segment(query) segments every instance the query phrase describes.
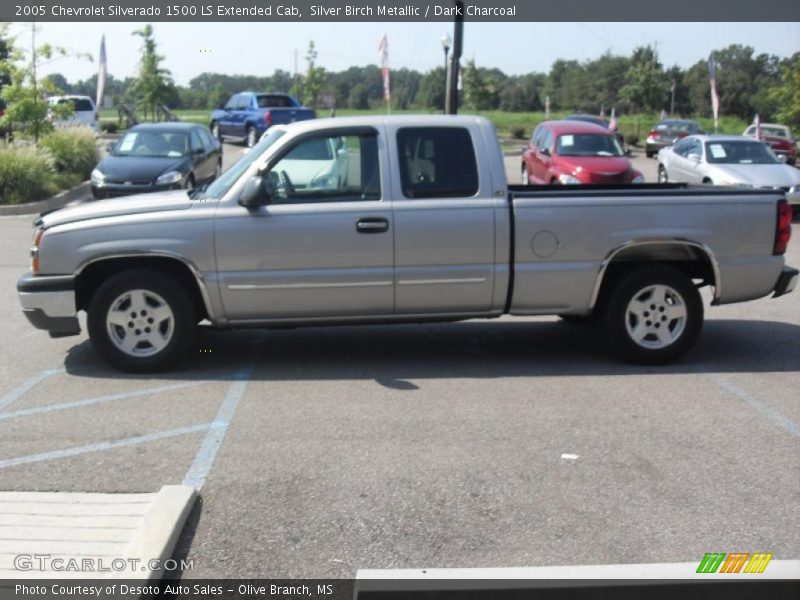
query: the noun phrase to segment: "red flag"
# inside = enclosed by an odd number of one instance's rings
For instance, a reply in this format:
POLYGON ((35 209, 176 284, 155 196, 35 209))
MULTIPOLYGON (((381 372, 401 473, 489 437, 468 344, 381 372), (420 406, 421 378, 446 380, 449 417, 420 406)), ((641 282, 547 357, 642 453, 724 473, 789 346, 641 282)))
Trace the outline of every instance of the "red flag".
POLYGON ((612 107, 609 124, 608 128, 612 131, 616 131, 617 129, 617 121, 615 113, 615 107, 612 107))
POLYGON ((385 101, 389 104, 391 99, 390 88, 389 54, 388 53, 388 36, 385 34, 380 41, 379 46, 379 57, 383 80, 384 96, 385 101))

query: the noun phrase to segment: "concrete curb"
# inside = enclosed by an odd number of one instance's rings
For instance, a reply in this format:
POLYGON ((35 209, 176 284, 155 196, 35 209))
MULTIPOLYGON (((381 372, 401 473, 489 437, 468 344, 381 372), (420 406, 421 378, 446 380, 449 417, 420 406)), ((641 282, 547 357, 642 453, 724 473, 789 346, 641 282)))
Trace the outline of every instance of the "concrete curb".
POLYGON ((90 187, 90 182, 86 181, 69 190, 66 190, 49 198, 39 201, 30 203, 14 205, 0 205, 0 216, 27 215, 32 215, 47 211, 59 209, 73 202, 80 202, 88 200, 91 196, 90 187))
POLYGON ((162 570, 152 570, 150 564, 154 560, 161 564, 170 557, 198 495, 193 487, 182 485, 165 485, 157 494, 135 535, 125 550, 125 556, 140 560, 137 572, 128 570, 115 572, 112 578, 117 579, 139 578, 156 580, 162 578, 162 570))

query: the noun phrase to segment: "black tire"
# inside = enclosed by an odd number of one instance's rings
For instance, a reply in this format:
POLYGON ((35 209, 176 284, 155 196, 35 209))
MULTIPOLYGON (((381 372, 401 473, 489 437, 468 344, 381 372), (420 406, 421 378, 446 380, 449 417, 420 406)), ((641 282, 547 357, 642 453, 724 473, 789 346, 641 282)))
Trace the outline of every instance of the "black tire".
POLYGON ((658 170, 658 182, 661 183, 668 183, 668 175, 666 170, 663 165, 659 165, 658 170))
MULTIPOLYGON (((197 321, 193 302, 188 292, 168 276, 157 271, 140 269, 120 272, 101 284, 90 301, 87 321, 89 336, 93 347, 101 359, 117 369, 128 372, 149 372, 165 370, 173 366, 188 353, 194 339, 197 321), (134 356, 121 350, 112 339, 107 324, 107 317, 114 303, 124 294, 134 290, 142 290, 156 295, 163 299, 172 314, 172 331, 170 339, 160 351, 146 356, 134 356)), ((143 316, 138 318, 145 327, 147 320, 143 316)))
POLYGON ((183 185, 183 189, 189 190, 193 190, 195 187, 196 183, 193 174, 189 174, 185 180, 183 185))
POLYGON ((673 362, 687 352, 696 341, 701 330, 703 319, 703 306, 701 296, 690 278, 682 272, 669 266, 656 265, 637 269, 614 280, 613 286, 604 297, 602 310, 605 333, 610 346, 626 361, 637 364, 658 365, 673 362), (647 299, 647 290, 653 286, 663 286, 677 296, 667 296, 663 302, 653 299, 647 299), (629 312, 629 307, 637 297, 644 305, 644 315, 649 315, 650 320, 638 323, 635 315, 629 312), (650 332, 639 342, 635 341, 628 327, 642 324, 642 331, 650 332), (669 318, 670 309, 680 310, 683 306, 684 320, 669 318), (659 334, 675 338, 665 345, 659 334))
POLYGON ((256 132, 254 127, 250 126, 246 128, 244 144, 249 148, 251 148, 258 142, 256 132))
POLYGON ((211 133, 213 137, 221 142, 222 141, 222 137, 219 125, 216 121, 211 121, 210 127, 211 133))
POLYGON ((653 152, 647 151, 646 153, 646 157, 649 158, 653 158, 654 154, 653 152))

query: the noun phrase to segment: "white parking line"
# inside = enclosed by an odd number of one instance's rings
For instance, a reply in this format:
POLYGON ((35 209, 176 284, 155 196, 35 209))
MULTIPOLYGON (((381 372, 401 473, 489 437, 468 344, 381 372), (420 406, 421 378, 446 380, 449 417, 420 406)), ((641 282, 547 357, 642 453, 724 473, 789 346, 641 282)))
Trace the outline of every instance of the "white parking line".
POLYGON ((234 381, 229 388, 225 398, 216 416, 215 424, 219 425, 208 431, 204 440, 184 478, 183 485, 191 486, 197 490, 201 489, 208 475, 224 439, 229 425, 243 396, 255 366, 255 358, 250 358, 237 374, 234 381))
POLYGON ((50 369, 42 371, 38 374, 30 378, 17 387, 0 398, 0 409, 4 408, 18 399, 38 384, 51 376, 65 372, 65 369, 62 368, 58 369, 50 369))
POLYGON ((6 420, 19 417, 28 416, 98 404, 112 401, 128 399, 186 388, 204 385, 210 382, 206 381, 199 382, 188 382, 169 385, 124 393, 109 395, 86 399, 19 410, 2 413, 0 413, 0 421, 6 420))
POLYGON ((747 404, 758 411, 765 416, 776 425, 784 429, 794 436, 800 439, 800 426, 778 412, 739 387, 726 378, 719 374, 707 374, 708 378, 726 391, 742 400, 747 404))
POLYGON ((0 469, 9 467, 55 459, 75 456, 84 454, 140 444, 159 440, 228 426, 226 424, 211 422, 143 435, 82 446, 19 457, 0 461, 0 469))

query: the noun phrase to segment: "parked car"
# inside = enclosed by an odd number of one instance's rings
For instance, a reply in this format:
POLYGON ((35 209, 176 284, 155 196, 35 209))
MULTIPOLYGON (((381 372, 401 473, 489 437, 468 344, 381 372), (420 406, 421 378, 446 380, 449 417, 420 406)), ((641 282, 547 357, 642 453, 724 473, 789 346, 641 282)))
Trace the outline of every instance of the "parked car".
POLYGON ((139 124, 126 131, 118 141, 110 147, 108 157, 99 163, 91 175, 92 192, 95 198, 105 198, 175 189, 191 189, 214 180, 220 175, 222 167, 221 145, 205 126, 189 123, 164 122, 160 123, 139 124))
POLYGON ((214 136, 221 140, 234 139, 244 142, 248 147, 253 147, 266 130, 273 125, 289 123, 316 118, 315 110, 303 106, 293 97, 287 94, 243 92, 234 95, 219 109, 213 111, 211 115, 210 128, 214 136))
POLYGON ((502 150, 491 122, 476 116, 344 117, 297 123, 266 137, 215 182, 191 197, 179 191, 81 205, 46 214, 35 221, 31 270, 18 281, 19 300, 30 323, 56 337, 80 333, 78 311, 86 311, 90 341, 98 354, 115 367, 133 372, 165 368, 189 351, 199 321, 221 328, 439 321, 521 315, 595 316, 604 326, 604 340, 627 360, 651 364, 674 361, 691 347, 700 333, 704 306, 697 287, 712 286, 713 305, 784 295, 797 285, 798 271, 785 266, 783 256, 791 233, 790 212, 781 192, 757 189, 696 189, 673 185, 521 188, 507 186, 502 150), (315 185, 309 170, 300 181, 287 176, 296 156, 328 142, 347 151, 349 167, 336 181, 315 185))
MULTIPOLYGON (((0 125, 0 140, 7 140, 12 138, 13 134, 12 127, 10 123, 4 125, 0 125)), ((6 108, 7 106, 4 100, 0 99, 0 120, 4 117, 6 108)))
MULTIPOLYGON (((794 165, 796 161, 796 141, 790 128, 784 125, 768 123, 764 123, 760 125, 762 138, 772 149, 775 154, 789 164, 794 165)), ((746 128, 742 135, 754 138, 756 137, 756 126, 753 124, 746 128)))
POLYGON ((87 126, 99 132, 99 116, 93 100, 87 96, 68 95, 66 96, 52 96, 47 99, 49 110, 48 116, 55 127, 78 126, 87 126), (72 111, 69 117, 63 119, 53 110, 57 105, 67 104, 71 106, 72 111))
MULTIPOLYGON (((578 113, 567 116, 564 120, 588 122, 589 123, 593 123, 610 130, 610 121, 604 117, 600 116, 595 116, 581 113, 578 113)), ((622 148, 625 149, 625 143, 623 134, 619 132, 618 128, 614 128, 614 132, 622 148)))
POLYGON ((565 120, 543 122, 535 129, 527 148, 523 153, 521 169, 523 185, 561 184, 616 183, 644 183, 643 175, 633 167, 614 134, 606 128, 592 123, 565 120))
POLYGON ((662 148, 670 146, 680 139, 690 135, 694 135, 704 133, 700 125, 696 121, 681 119, 663 119, 650 131, 646 140, 646 156, 651 159, 662 148))
POLYGON ((675 182, 697 183, 763 189, 774 189, 783 192, 796 213, 800 202, 800 170, 781 163, 766 143, 739 136, 703 135, 686 137, 670 148, 663 148, 659 153, 658 179, 660 183, 675 182))

